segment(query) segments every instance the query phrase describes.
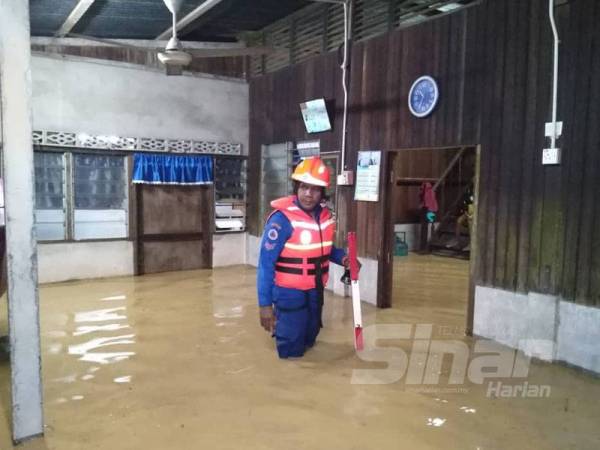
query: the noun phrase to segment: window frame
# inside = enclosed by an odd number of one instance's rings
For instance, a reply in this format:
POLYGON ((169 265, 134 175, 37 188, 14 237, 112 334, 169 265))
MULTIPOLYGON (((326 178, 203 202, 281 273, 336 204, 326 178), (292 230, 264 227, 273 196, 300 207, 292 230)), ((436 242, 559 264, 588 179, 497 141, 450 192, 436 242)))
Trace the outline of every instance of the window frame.
POLYGON ((245 155, 214 155, 213 160, 213 179, 214 187, 213 191, 214 199, 214 234, 224 234, 243 233, 247 231, 248 203, 247 197, 248 195, 248 157, 245 155), (217 165, 217 160, 233 159, 241 161, 242 169, 239 182, 242 186, 243 192, 243 198, 235 201, 230 201, 218 200, 217 197, 221 192, 217 187, 218 182, 217 165), (219 229, 217 226, 217 219, 227 219, 228 218, 242 219, 244 225, 242 229, 219 229), (217 216, 217 206, 231 206, 232 210, 242 207, 243 216, 217 216))
POLYGON ((264 232, 265 220, 268 214, 271 210, 270 203, 266 205, 266 192, 269 185, 283 187, 284 182, 287 195, 292 194, 293 186, 291 178, 293 167, 293 154, 295 146, 294 141, 285 141, 270 144, 264 144, 261 146, 260 167, 259 178, 258 217, 259 233, 264 232), (265 162, 271 159, 286 160, 286 174, 282 183, 266 182, 265 172, 265 162), (277 145, 285 146, 284 152, 280 155, 274 156, 271 155, 267 156, 266 151, 271 146, 277 145))
MULTIPOLYGON (((121 151, 110 151, 98 149, 69 148, 49 146, 34 146, 34 153, 58 153, 63 155, 63 159, 65 164, 63 174, 63 186, 65 222, 65 235, 64 239, 49 240, 35 240, 39 244, 89 243, 98 242, 125 241, 135 241, 135 218, 134 197, 135 193, 133 184, 130 182, 132 173, 132 154, 121 151), (125 203, 127 207, 126 218, 127 222, 126 227, 126 236, 122 237, 74 239, 75 232, 74 225, 75 205, 74 186, 75 182, 74 177, 74 154, 86 154, 102 156, 108 156, 123 157, 124 163, 126 185, 125 194, 126 196, 125 203)), ((34 217, 34 227, 36 222, 34 217)))

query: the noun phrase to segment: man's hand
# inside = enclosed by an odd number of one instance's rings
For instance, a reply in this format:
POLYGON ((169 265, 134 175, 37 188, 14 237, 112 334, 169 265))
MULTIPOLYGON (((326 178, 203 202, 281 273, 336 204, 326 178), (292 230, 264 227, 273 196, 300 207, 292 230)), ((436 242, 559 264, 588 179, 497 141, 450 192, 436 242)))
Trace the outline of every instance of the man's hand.
POLYGON ((273 333, 275 326, 276 321, 272 306, 260 306, 259 309, 260 323, 263 328, 268 332, 273 333))
MULTIPOLYGON (((350 265, 350 259, 348 256, 344 256, 341 261, 344 268, 349 269, 350 265)), ((357 259, 358 266, 360 272, 360 270, 362 266, 361 262, 357 259)))

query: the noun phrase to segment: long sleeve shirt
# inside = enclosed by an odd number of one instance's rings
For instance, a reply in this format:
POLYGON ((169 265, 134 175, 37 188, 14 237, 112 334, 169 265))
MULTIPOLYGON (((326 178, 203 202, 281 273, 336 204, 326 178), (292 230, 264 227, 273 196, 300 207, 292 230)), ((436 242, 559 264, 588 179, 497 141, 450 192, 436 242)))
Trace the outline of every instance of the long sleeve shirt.
MULTIPOLYGON (((263 235, 260 246, 257 279, 258 300, 259 306, 270 306, 273 302, 273 290, 275 274, 275 265, 278 258, 283 249, 286 242, 292 235, 293 228, 287 217, 282 212, 278 211, 270 216, 265 226, 263 235)), ((333 246, 329 259, 336 264, 342 265, 342 260, 346 255, 344 250, 333 246)), ((318 204, 315 213, 318 217, 321 208, 318 204)))

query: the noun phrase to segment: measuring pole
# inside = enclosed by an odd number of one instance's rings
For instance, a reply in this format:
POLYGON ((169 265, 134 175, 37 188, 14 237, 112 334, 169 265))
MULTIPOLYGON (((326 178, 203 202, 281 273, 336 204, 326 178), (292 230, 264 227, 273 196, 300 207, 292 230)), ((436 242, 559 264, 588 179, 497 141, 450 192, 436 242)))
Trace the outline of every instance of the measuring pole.
POLYGON ((364 347, 363 338, 362 318, 360 294, 359 283, 359 264, 357 259, 356 236, 356 232, 348 232, 348 246, 351 284, 353 308, 354 326, 354 339, 355 349, 358 351, 362 351, 364 347))

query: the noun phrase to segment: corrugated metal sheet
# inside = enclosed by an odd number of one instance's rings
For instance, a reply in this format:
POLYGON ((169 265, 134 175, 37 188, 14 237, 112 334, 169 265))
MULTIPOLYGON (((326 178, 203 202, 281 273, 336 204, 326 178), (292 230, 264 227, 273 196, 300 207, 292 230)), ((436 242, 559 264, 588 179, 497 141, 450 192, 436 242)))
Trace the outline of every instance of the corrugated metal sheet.
MULTIPOLYGON (((77 33, 107 38, 152 39, 171 26, 171 15, 162 0, 96 0, 76 26, 73 31, 77 33)), ((191 10, 197 2, 193 1, 185 1, 180 12, 181 17, 191 10)))
POLYGON ((31 34, 35 36, 52 36, 60 27, 64 22, 72 10, 78 2, 78 0, 30 0, 30 18, 31 34))

